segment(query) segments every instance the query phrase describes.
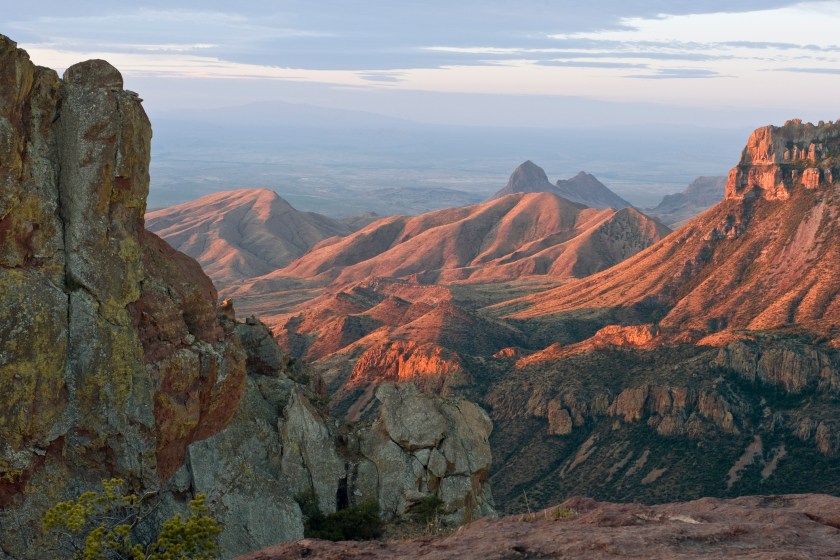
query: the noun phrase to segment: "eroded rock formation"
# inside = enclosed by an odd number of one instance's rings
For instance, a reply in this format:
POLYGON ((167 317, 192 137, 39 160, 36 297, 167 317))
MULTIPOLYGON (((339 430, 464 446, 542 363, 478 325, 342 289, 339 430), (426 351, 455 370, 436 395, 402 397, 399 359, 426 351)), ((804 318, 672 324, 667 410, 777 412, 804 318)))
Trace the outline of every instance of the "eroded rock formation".
POLYGON ((821 122, 816 125, 796 119, 787 122, 781 127, 769 126, 758 129, 751 135, 743 152, 740 163, 730 172, 726 188, 726 198, 743 198, 750 193, 771 200, 786 200, 797 187, 814 189, 822 185, 831 184, 840 179, 840 166, 838 146, 840 142, 840 122, 821 122))
MULTIPOLYGON (((227 428, 212 436, 189 445, 186 462, 168 485, 167 496, 204 493, 215 515, 226 527, 220 539, 228 556, 303 537, 305 520, 299 504, 308 500, 324 513, 376 499, 385 518, 401 517, 410 512, 412 506, 425 497, 436 496, 442 500, 443 516, 455 524, 495 513, 488 478, 491 457, 488 439, 492 428, 488 415, 471 402, 455 398, 444 399, 418 392, 412 385, 384 385, 379 388, 364 420, 350 429, 339 429, 339 425, 318 402, 319 398, 308 386, 288 377, 300 373, 279 347, 247 342, 270 340, 268 328, 257 320, 238 325, 237 334, 247 343, 249 371, 247 385, 235 417, 227 428), (280 367, 265 367, 268 362, 280 367)), ((180 510, 177 501, 169 497, 158 515, 162 519, 180 510)))
POLYGON ((194 261, 177 253, 142 227, 149 182, 148 169, 151 128, 137 95, 123 89, 120 72, 101 59, 70 66, 61 81, 53 71, 33 65, 25 52, 0 35, 0 283, 4 296, 0 308, 0 417, 0 525, 17 529, 0 531, 0 547, 9 554, 25 556, 40 534, 40 515, 48 504, 104 479, 118 475, 138 487, 154 491, 182 465, 186 445, 224 428, 236 409, 245 379, 244 354, 233 332, 217 319, 216 290, 194 261))

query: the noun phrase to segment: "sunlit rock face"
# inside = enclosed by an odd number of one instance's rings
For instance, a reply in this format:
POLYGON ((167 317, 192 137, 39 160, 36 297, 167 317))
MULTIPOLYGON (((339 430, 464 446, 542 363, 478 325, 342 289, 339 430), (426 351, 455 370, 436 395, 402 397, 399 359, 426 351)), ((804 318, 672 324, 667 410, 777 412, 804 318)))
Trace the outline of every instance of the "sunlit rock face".
POLYGON ((232 331, 218 321, 215 289, 194 260, 176 252, 142 227, 148 189, 151 127, 137 95, 123 89, 121 74, 108 63, 97 59, 70 66, 61 80, 54 71, 32 65, 27 54, 6 37, 0 36, 0 290, 0 387, 0 527, 14 520, 16 531, 0 531, 0 548, 23 557, 40 534, 40 516, 47 505, 108 477, 120 476, 139 488, 155 490, 183 464, 186 445, 224 428, 235 410, 245 378, 244 354, 232 331))
POLYGON ((730 171, 726 189, 726 198, 743 198, 752 192, 764 198, 786 200, 796 188, 816 189, 833 183, 840 175, 840 122, 818 123, 802 123, 799 119, 788 121, 782 127, 768 126, 758 129, 752 133, 742 154, 740 163, 730 171))

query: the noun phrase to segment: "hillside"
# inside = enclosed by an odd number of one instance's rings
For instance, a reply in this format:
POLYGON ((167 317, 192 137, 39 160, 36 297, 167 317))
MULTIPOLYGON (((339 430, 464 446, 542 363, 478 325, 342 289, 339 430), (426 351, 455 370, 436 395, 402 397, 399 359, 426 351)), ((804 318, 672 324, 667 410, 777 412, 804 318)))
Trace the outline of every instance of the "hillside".
POLYGON ((605 269, 659 240, 670 231, 632 208, 620 210, 586 208, 549 193, 519 193, 496 199, 479 205, 437 211, 414 217, 395 216, 382 219, 347 237, 327 240, 284 268, 266 276, 266 280, 285 277, 340 283, 356 282, 372 277, 412 278, 421 283, 449 282, 466 280, 497 281, 536 276, 564 277, 583 276, 605 269))
POLYGON ((556 194, 573 201, 595 208, 613 208, 618 209, 632 206, 629 202, 617 195, 591 174, 582 171, 570 179, 556 181, 556 194))
MULTIPOLYGON (((329 237, 346 235, 352 231, 351 225, 318 214, 298 211, 272 191, 265 189, 242 189, 208 195, 187 203, 153 211, 146 214, 146 227, 163 238, 176 249, 196 259, 218 286, 225 287, 237 280, 264 275, 284 266, 307 251, 315 244, 329 237)), ((362 217, 362 223, 370 218, 362 217)))

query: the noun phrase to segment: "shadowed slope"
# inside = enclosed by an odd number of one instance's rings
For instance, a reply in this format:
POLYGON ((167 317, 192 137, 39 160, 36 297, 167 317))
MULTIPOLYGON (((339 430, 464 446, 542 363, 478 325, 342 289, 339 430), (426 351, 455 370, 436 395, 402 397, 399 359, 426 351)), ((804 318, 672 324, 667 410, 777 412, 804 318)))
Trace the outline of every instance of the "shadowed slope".
POLYGON ((632 206, 629 202, 618 196, 591 174, 581 171, 575 176, 567 180, 557 180, 555 193, 574 202, 597 208, 613 208, 618 209, 632 206))
POLYGON ((665 224, 673 228, 681 225, 722 200, 725 191, 726 177, 698 177, 680 193, 666 195, 655 208, 644 209, 646 213, 657 218, 665 224))

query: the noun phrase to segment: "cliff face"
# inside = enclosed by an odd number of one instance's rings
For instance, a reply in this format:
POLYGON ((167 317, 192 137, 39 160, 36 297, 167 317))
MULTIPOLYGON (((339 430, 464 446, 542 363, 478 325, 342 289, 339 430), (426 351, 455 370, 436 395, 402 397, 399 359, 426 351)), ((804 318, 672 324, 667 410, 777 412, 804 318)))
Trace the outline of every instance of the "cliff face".
POLYGON ((0 450, 0 526, 14 521, 18 531, 0 531, 1 549, 21 555, 38 531, 44 506, 106 477, 119 476, 142 488, 154 490, 183 464, 185 445, 224 428, 235 410, 245 378, 244 354, 231 329, 223 327, 217 318, 215 289, 197 265, 142 228, 149 183, 148 169, 151 128, 137 95, 123 89, 120 73, 104 61, 92 60, 69 67, 61 81, 54 71, 38 67, 7 38, 0 36, 0 288, 4 296, 0 305, 0 450))
POLYGON ((404 516, 418 500, 433 495, 442 499, 444 516, 455 523, 494 513, 488 478, 490 463, 490 419, 479 407, 462 399, 437 397, 419 393, 413 386, 385 384, 372 396, 362 420, 350 430, 337 428, 335 420, 318 404, 318 396, 293 378, 301 372, 271 339, 269 330, 261 322, 250 319, 235 328, 248 353, 248 381, 234 419, 223 431, 188 446, 187 461, 170 482, 170 492, 158 514, 161 520, 180 510, 175 496, 203 492, 216 517, 225 525, 221 540, 227 555, 239 554, 276 543, 304 537, 304 520, 298 500, 314 503, 324 514, 375 499, 387 518, 404 516))
POLYGON ((443 500, 446 514, 458 521, 493 511, 487 478, 490 464, 489 419, 478 407, 462 400, 423 396, 408 388, 385 388, 368 409, 369 417, 351 433, 339 434, 334 419, 315 404, 316 394, 300 381, 305 375, 277 346, 267 328, 254 318, 238 325, 229 301, 218 307, 215 288, 196 262, 144 229, 151 128, 136 94, 123 90, 120 73, 104 61, 92 60, 70 67, 61 81, 53 71, 35 67, 14 43, 0 35, 0 288, 4 297, 0 303, 0 417, 0 558, 40 558, 52 556, 40 524, 44 511, 53 504, 99 486, 103 479, 120 476, 138 494, 154 493, 157 506, 137 532, 152 534, 162 521, 184 510, 184 498, 203 492, 212 513, 226 525, 220 540, 230 555, 303 535, 303 518, 296 497, 312 495, 324 513, 372 498, 390 515, 401 516, 417 499, 434 494, 443 500), (399 407, 414 415, 401 419, 399 407))
POLYGON ((758 129, 752 133, 743 152, 739 164, 730 171, 726 187, 726 198, 742 199, 750 193, 771 200, 787 200, 796 187, 815 189, 822 185, 831 184, 839 179, 840 165, 840 123, 802 123, 799 119, 786 122, 782 127, 769 126, 758 129))

